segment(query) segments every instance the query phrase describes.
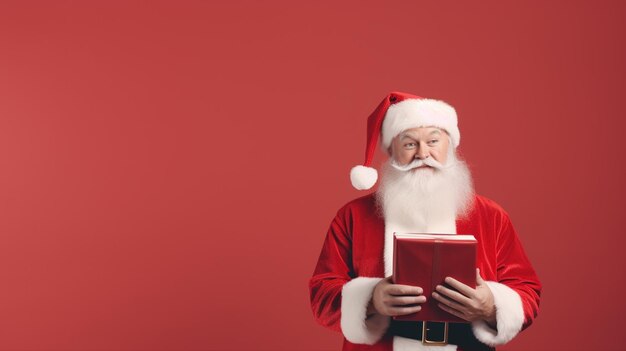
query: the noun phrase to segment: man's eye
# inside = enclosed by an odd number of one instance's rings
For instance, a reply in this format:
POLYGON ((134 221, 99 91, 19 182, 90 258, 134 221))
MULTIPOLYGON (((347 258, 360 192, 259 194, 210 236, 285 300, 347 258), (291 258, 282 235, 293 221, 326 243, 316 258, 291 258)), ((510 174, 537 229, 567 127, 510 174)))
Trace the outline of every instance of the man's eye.
POLYGON ((432 144, 436 143, 440 140, 435 139, 434 140, 430 140, 429 143, 432 144))
POLYGON ((412 148, 415 147, 416 144, 414 143, 408 143, 404 145, 404 146, 408 148, 412 148))

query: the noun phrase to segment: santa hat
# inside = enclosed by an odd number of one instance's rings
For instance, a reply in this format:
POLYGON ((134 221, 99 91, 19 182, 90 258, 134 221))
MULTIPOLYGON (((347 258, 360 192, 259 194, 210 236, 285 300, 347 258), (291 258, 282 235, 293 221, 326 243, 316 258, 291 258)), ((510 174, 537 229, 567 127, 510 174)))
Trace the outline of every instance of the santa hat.
POLYGON ((442 101, 424 98, 401 92, 393 92, 386 96, 383 100, 369 117, 367 124, 367 143, 364 164, 353 167, 350 173, 352 185, 359 190, 368 190, 376 183, 378 176, 375 168, 370 167, 374 157, 379 135, 381 135, 381 146, 387 152, 393 138, 406 129, 421 127, 437 127, 447 131, 455 148, 460 144, 460 133, 458 127, 456 111, 453 107, 442 101))

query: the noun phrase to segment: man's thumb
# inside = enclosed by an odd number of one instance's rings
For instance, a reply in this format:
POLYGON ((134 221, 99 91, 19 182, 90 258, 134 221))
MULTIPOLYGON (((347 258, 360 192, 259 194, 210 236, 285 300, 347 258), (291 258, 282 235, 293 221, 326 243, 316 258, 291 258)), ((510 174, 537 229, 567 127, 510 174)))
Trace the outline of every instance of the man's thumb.
POLYGON ((484 283, 484 281, 480 274, 480 270, 478 267, 476 270, 476 279, 477 285, 483 285, 484 283))

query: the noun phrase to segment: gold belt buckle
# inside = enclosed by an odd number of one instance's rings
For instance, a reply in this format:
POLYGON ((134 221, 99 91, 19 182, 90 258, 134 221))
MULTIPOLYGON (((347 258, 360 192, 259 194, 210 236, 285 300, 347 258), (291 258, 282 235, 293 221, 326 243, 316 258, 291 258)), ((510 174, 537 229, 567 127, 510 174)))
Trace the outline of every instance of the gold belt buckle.
POLYGON ((443 340, 428 340, 427 335, 427 329, 428 331, 427 325, 428 321, 423 321, 422 332, 422 343, 428 345, 435 345, 440 346, 447 345, 448 343, 448 322, 444 322, 444 333, 443 340))

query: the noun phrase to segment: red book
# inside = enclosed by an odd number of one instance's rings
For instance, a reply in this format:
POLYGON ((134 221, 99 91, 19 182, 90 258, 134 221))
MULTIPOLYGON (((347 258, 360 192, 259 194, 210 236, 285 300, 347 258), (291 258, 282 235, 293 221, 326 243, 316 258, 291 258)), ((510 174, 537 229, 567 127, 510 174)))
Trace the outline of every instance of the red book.
POLYGON ((395 284, 418 286, 422 288, 427 301, 419 312, 408 315, 393 317, 398 320, 456 322, 468 322, 445 311, 438 307, 439 302, 432 297, 432 293, 437 285, 449 286, 443 282, 446 277, 450 276, 473 288, 476 286, 476 240, 473 235, 426 234, 394 233, 393 280, 395 284))

